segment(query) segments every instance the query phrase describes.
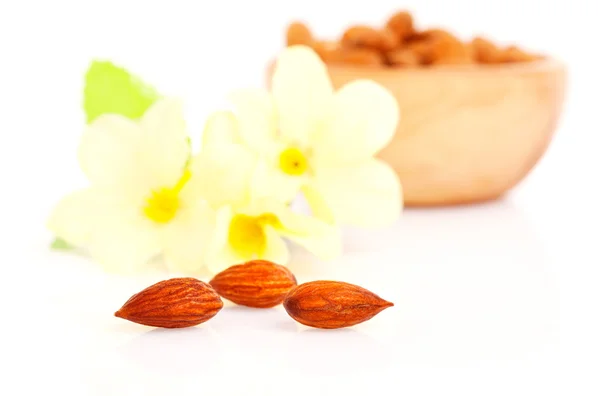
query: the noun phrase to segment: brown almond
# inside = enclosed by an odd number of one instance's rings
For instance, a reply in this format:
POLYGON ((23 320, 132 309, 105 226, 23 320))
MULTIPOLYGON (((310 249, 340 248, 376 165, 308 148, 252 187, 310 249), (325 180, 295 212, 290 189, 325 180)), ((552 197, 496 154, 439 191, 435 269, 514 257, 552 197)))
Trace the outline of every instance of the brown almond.
POLYGON ((459 42, 446 42, 437 47, 437 51, 432 60, 432 64, 437 65, 462 65, 474 63, 470 49, 467 45, 459 42))
POLYGON ((455 37, 453 34, 446 30, 438 28, 432 28, 416 33, 411 37, 411 41, 430 41, 438 39, 454 39, 455 37))
POLYGON ((340 47, 337 42, 327 41, 317 41, 312 44, 313 49, 325 63, 333 63, 339 61, 340 55, 340 47))
POLYGON ((407 48, 401 48, 394 51, 388 52, 386 55, 386 59, 389 65, 401 67, 404 66, 418 66, 420 63, 420 57, 413 51, 407 48))
POLYGON ((473 54, 475 59, 478 63, 491 64, 500 62, 502 54, 498 47, 492 42, 482 37, 477 37, 472 40, 471 45, 473 49, 473 54))
POLYGON ((341 41, 344 46, 351 47, 365 48, 384 51, 388 51, 394 49, 399 44, 396 36, 390 29, 384 29, 380 30, 368 26, 360 25, 349 27, 343 34, 341 41))
POLYGON ((379 32, 375 29, 371 27, 362 25, 356 25, 358 26, 353 26, 347 29, 342 36, 341 43, 347 46, 352 47, 358 47, 377 48, 379 44, 380 39, 379 32))
POLYGON ((114 314, 117 317, 148 326, 168 328, 181 328, 195 326, 209 320, 221 310, 223 303, 218 294, 206 283, 193 278, 173 278, 155 284, 134 295, 114 314))
POLYGON ((402 42, 412 35, 413 35, 415 31, 414 27, 413 18, 409 12, 403 11, 395 14, 390 18, 386 24, 386 28, 392 31, 396 36, 399 42, 402 42))
POLYGON ((537 59, 537 57, 533 55, 527 53, 519 48, 515 46, 511 46, 500 52, 499 59, 500 62, 505 63, 529 62, 537 59))
POLYGON ((306 25, 301 22, 293 22, 288 26, 286 34, 286 46, 301 45, 311 45, 313 41, 313 36, 310 30, 306 25))
POLYGON ((416 56, 419 61, 419 64, 426 64, 431 63, 431 58, 432 48, 431 44, 424 41, 416 41, 408 43, 408 44, 403 48, 411 52, 416 56))
POLYGON ((352 65, 371 66, 379 66, 383 65, 384 61, 382 54, 379 51, 367 48, 340 48, 337 54, 336 62, 344 64, 352 65))
POLYGON ((389 51, 394 49, 399 46, 400 41, 397 37, 395 33, 389 29, 386 28, 379 31, 380 37, 380 41, 378 49, 385 51, 389 51))
POLYGON ((384 300, 375 294, 361 287, 344 282, 332 281, 313 281, 297 286, 286 297, 283 305, 289 315, 298 322, 308 326, 325 329, 333 329, 351 326, 367 321, 386 308, 393 306, 393 303, 384 300))
POLYGON ((421 50, 419 54, 422 64, 432 64, 436 65, 445 64, 466 64, 473 63, 472 52, 469 47, 462 42, 455 36, 451 33, 445 30, 439 29, 429 29, 415 36, 409 47, 415 51, 415 47, 421 50))
POLYGON ((224 298, 240 305, 257 308, 269 308, 281 304, 289 291, 297 285, 295 277, 286 267, 264 260, 255 260, 232 266, 223 271, 218 274, 210 281, 210 285, 224 298))

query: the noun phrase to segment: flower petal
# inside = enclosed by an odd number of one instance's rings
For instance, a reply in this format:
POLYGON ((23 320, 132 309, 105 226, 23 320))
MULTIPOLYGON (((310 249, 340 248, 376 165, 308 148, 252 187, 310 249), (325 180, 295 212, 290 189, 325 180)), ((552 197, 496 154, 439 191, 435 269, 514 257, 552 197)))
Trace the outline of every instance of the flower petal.
POLYGON ((266 240, 266 248, 263 254, 259 259, 271 261, 278 264, 282 265, 286 265, 288 262, 290 257, 288 248, 285 242, 281 237, 277 231, 273 227, 266 225, 263 230, 265 234, 266 240))
POLYGON ((323 196, 317 189, 315 183, 311 183, 303 186, 301 190, 310 208, 312 213, 315 217, 328 224, 333 225, 335 222, 335 217, 331 209, 325 200, 323 196))
POLYGON ((142 130, 136 123, 120 115, 107 114, 100 116, 87 126, 83 134, 79 147, 78 155, 81 168, 94 186, 103 187, 128 187, 142 176, 143 164, 139 162, 138 150, 142 135, 142 130))
POLYGON ((145 171, 151 175, 154 189, 174 185, 181 176, 185 165, 189 158, 190 148, 183 111, 182 103, 177 99, 166 98, 158 101, 148 109, 141 120, 141 124, 143 132, 143 139, 140 154, 145 167, 145 171))
POLYGON ((182 191, 183 197, 187 196, 206 199, 215 209, 225 205, 242 206, 250 200, 250 185, 257 159, 246 147, 235 144, 214 144, 207 147, 200 153, 192 159, 190 166, 192 177, 188 184, 182 191))
POLYGON ((190 274, 199 272, 204 264, 203 257, 211 236, 215 229, 216 213, 204 201, 197 201, 199 202, 189 203, 173 221, 165 231, 163 243, 165 248, 164 253, 167 265, 171 271, 190 274))
POLYGON ((240 136, 244 143, 258 152, 262 152, 267 148, 269 143, 275 139, 277 130, 277 119, 275 107, 272 97, 268 92, 256 89, 245 89, 236 91, 229 95, 229 100, 234 106, 239 126, 239 130, 240 136))
POLYGON ((291 46, 282 51, 277 60, 272 80, 272 93, 277 107, 280 129, 282 136, 300 145, 306 144, 310 140, 312 135, 321 130, 324 117, 328 114, 333 94, 333 88, 325 65, 313 50, 305 46, 291 46))
POLYGON ((316 178, 314 187, 316 192, 320 193, 337 221, 343 224, 359 226, 378 226, 390 224, 397 219, 403 206, 400 182, 396 174, 390 166, 378 159, 372 159, 359 164, 341 168, 322 169, 316 178))
POLYGON ((258 257, 244 257, 234 250, 229 243, 229 231, 232 220, 235 214, 230 207, 221 207, 216 214, 216 226, 211 239, 205 258, 206 265, 211 273, 217 273, 227 268, 232 265, 239 264, 254 258, 268 260, 282 264, 286 264, 289 259, 289 252, 287 246, 280 236, 275 228, 267 224, 262 228, 265 235, 265 251, 258 257))
POLYGON ((215 224, 215 228, 206 251, 205 262, 210 272, 215 274, 227 268, 232 265, 238 264, 243 262, 244 258, 240 257, 230 246, 228 242, 229 228, 234 215, 230 206, 225 206, 216 211, 215 224))
POLYGON ((268 159, 263 158, 258 161, 252 180, 252 200, 267 198, 271 198, 283 203, 290 202, 297 196, 301 186, 305 183, 306 178, 299 176, 290 176, 285 174, 268 162, 268 159))
POLYGON ((204 148, 213 144, 234 143, 242 143, 239 137, 238 122, 234 114, 230 111, 216 111, 209 115, 205 124, 202 136, 202 147, 204 148))
POLYGON ((71 193, 62 199, 56 206, 51 214, 47 224, 48 228, 57 236, 63 239, 73 246, 82 246, 89 241, 97 221, 96 216, 101 215, 103 204, 104 196, 99 189, 88 188, 71 193))
POLYGON ((294 213, 288 207, 282 207, 275 213, 281 225, 274 227, 281 235, 302 246, 312 253, 324 260, 330 260, 339 257, 342 251, 342 245, 341 234, 339 228, 315 218, 294 213))
POLYGON ((140 120, 141 126, 145 133, 159 140, 170 140, 185 139, 187 135, 183 109, 183 103, 178 98, 164 98, 159 100, 147 110, 140 120))
POLYGON ((119 205, 111 208, 98 222, 90 239, 89 248, 92 257, 103 266, 105 271, 124 274, 130 274, 138 270, 152 258, 161 252, 160 229, 143 217, 138 209, 119 205))
POLYGON ((375 82, 365 80, 357 80, 342 87, 335 95, 329 124, 322 130, 322 134, 316 136, 314 145, 317 162, 342 163, 368 159, 373 156, 390 142, 395 132, 399 119, 399 110, 397 102, 390 92, 375 82))
POLYGON ((94 186, 116 188, 121 189, 125 195, 145 196, 154 188, 170 187, 178 182, 189 155, 189 146, 186 135, 182 109, 178 101, 163 99, 151 106, 139 124, 124 117, 110 114, 100 116, 88 126, 82 138, 79 150, 79 157, 82 168, 94 186))

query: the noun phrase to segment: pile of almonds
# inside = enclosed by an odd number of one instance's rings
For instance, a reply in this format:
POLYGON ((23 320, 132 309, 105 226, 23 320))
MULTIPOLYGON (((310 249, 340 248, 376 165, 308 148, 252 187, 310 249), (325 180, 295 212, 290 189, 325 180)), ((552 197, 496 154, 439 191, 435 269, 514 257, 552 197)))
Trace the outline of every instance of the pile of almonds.
POLYGON ((285 267, 261 259, 230 267, 215 276, 208 284, 194 278, 175 278, 159 282, 134 295, 116 312, 115 316, 143 325, 166 328, 179 328, 195 326, 207 321, 216 315, 223 307, 222 297, 237 304, 255 308, 269 308, 282 304, 289 315, 298 322, 308 326, 325 329, 333 329, 351 326, 367 321, 383 310, 394 305, 371 292, 359 286, 337 281, 315 281, 298 285, 295 276, 285 267))
POLYGON ((541 58, 523 51, 515 46, 501 48, 485 38, 477 37, 469 42, 464 42, 448 31, 441 29, 418 30, 415 26, 412 15, 405 10, 392 15, 383 27, 374 27, 363 25, 350 26, 343 34, 339 41, 325 41, 317 39, 306 25, 300 22, 293 22, 288 26, 286 41, 287 46, 298 45, 311 46, 327 64, 346 64, 376 67, 425 67, 439 65, 496 64, 526 62, 541 58))

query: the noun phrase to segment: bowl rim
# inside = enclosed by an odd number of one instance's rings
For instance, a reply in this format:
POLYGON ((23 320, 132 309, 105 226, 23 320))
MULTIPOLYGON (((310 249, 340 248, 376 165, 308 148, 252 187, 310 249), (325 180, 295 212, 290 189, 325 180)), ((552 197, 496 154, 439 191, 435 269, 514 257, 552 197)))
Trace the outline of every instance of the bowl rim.
POLYGON ((533 61, 526 62, 499 64, 480 64, 458 65, 440 65, 425 67, 400 67, 396 68, 386 67, 368 67, 357 65, 346 65, 330 63, 325 63, 328 71, 333 72, 360 74, 371 76, 375 74, 382 76, 396 76, 400 74, 425 74, 429 75, 434 74, 492 74, 507 73, 511 74, 534 73, 553 71, 561 71, 566 69, 566 64, 557 58, 547 57, 542 59, 533 61))

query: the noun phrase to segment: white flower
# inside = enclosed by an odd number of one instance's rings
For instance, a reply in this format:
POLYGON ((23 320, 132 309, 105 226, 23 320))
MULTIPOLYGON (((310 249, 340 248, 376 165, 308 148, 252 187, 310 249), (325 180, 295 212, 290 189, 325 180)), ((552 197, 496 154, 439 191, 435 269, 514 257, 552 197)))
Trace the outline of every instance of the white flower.
POLYGON ((301 190, 307 199, 315 215, 328 222, 364 226, 384 225, 394 221, 402 209, 402 196, 400 183, 396 174, 386 163, 373 157, 392 140, 399 118, 399 110, 396 101, 388 91, 374 82, 366 80, 354 81, 334 92, 326 67, 313 50, 303 46, 292 46, 284 50, 278 58, 272 81, 271 94, 258 90, 244 90, 236 92, 230 98, 235 108, 235 116, 226 112, 218 113, 211 122, 220 127, 206 130, 204 137, 205 145, 226 141, 236 141, 246 145, 262 158, 254 180, 265 194, 284 200, 290 200, 301 190))
POLYGON ((341 239, 338 229, 315 218, 294 213, 285 205, 273 200, 255 201, 246 207, 223 206, 218 211, 215 231, 205 259, 209 269, 215 273, 224 269, 231 265, 254 259, 263 259, 286 265, 289 259, 289 252, 283 237, 304 247, 319 257, 326 260, 335 258, 341 254, 341 239))
POLYGON ((72 245, 89 247, 90 254, 110 271, 133 272, 159 254, 163 254, 171 270, 185 272, 195 272, 202 266, 204 249, 214 230, 216 213, 203 196, 212 194, 213 199, 217 193, 227 197, 236 196, 245 192, 228 189, 244 185, 236 180, 249 180, 253 158, 243 154, 247 152, 232 145, 220 145, 219 150, 228 156, 237 158, 237 166, 228 168, 227 175, 221 175, 228 184, 221 183, 217 192, 211 190, 211 173, 218 166, 200 156, 193 158, 187 167, 190 151, 182 109, 178 100, 164 99, 154 104, 138 122, 116 115, 102 115, 90 124, 84 133, 79 151, 80 164, 91 184, 88 188, 71 194, 58 203, 48 222, 49 229, 72 245))
MULTIPOLYGON (((205 134, 215 137, 211 142, 205 141, 203 160, 213 164, 211 176, 214 195, 207 192, 202 193, 216 211, 216 226, 206 253, 205 260, 208 267, 214 274, 232 265, 254 259, 263 259, 285 265, 289 259, 289 251, 283 237, 300 245, 326 261, 341 255, 341 238, 338 227, 312 217, 293 212, 288 205, 284 204, 273 196, 265 195, 268 191, 261 190, 251 177, 244 179, 230 179, 230 183, 239 183, 234 186, 219 187, 225 178, 221 176, 230 166, 240 166, 237 162, 243 150, 236 153, 229 151, 229 157, 220 147, 229 146, 234 137, 224 138, 232 131, 231 123, 236 121, 228 112, 217 112, 210 116, 205 126, 205 134), (238 191, 235 196, 218 193, 218 190, 238 191), (220 170, 214 164, 220 161, 220 170)), ((258 159, 249 149, 244 154, 250 157, 244 166, 255 176, 258 159)))

